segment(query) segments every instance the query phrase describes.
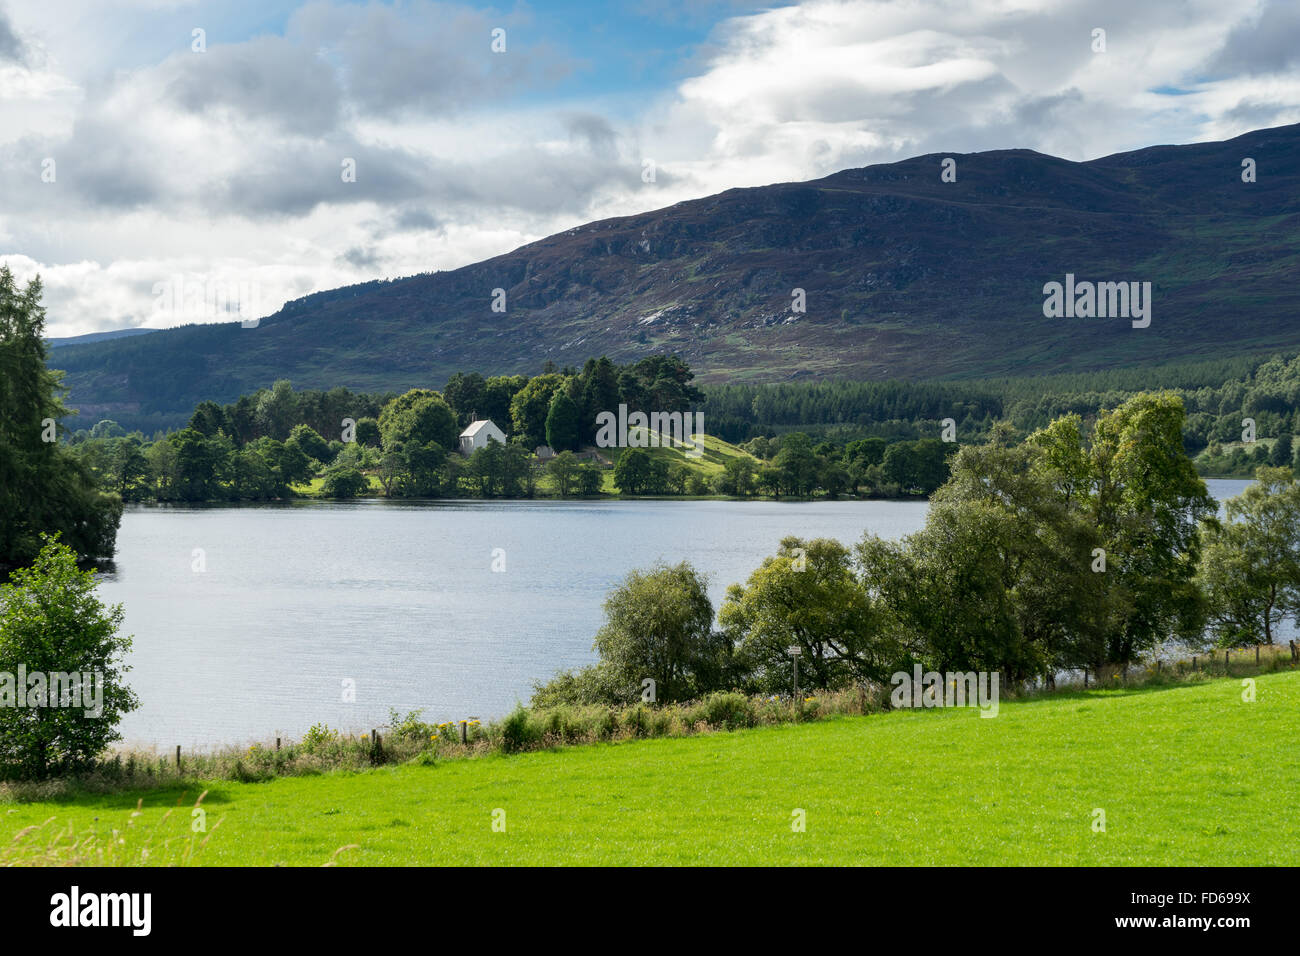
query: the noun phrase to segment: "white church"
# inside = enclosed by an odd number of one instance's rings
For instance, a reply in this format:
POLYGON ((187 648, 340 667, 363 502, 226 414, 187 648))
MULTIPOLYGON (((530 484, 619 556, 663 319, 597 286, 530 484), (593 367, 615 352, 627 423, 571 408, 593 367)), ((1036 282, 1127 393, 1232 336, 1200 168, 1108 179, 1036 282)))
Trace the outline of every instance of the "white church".
POLYGON ((459 449, 462 454, 469 455, 478 449, 486 447, 489 441, 494 440, 502 444, 506 443, 506 435, 490 420, 476 420, 464 429, 459 436, 459 449))

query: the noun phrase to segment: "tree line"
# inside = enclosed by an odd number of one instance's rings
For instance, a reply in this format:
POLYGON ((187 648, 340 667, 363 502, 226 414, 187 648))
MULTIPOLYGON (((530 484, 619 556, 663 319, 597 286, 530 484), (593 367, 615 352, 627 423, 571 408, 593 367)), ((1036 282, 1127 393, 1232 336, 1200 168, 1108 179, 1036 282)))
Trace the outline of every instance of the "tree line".
POLYGON ((951 476, 935 493, 924 529, 895 542, 869 534, 851 548, 835 540, 789 537, 744 582, 729 586, 715 623, 706 578, 686 562, 633 572, 605 602, 605 623, 595 636, 596 665, 562 673, 535 690, 534 704, 633 702, 652 681, 658 701, 678 701, 719 690, 777 694, 791 687, 791 647, 799 648, 802 686, 835 689, 856 684, 884 684, 899 670, 999 672, 1009 684, 1052 679, 1062 669, 1126 669, 1170 642, 1230 646, 1275 641, 1282 620, 1300 615, 1300 485, 1290 468, 1262 468, 1258 483, 1228 503, 1223 520, 1183 446, 1184 406, 1177 395, 1138 394, 1089 424, 1076 414, 1062 416, 1018 442, 1009 428, 996 428, 987 443, 962 446, 951 462, 951 476))

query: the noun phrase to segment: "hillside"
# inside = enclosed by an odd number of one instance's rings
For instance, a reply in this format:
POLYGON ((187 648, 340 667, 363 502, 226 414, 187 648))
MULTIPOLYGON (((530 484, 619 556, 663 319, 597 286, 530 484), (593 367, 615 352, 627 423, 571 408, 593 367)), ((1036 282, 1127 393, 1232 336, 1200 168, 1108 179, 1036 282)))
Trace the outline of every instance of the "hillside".
POLYGON ((15 857, 22 855, 13 833, 49 820, 26 845, 44 846, 52 827, 68 828, 89 847, 123 826, 141 797, 144 808, 119 859, 153 843, 152 862, 166 862, 190 841, 191 814, 174 810, 207 789, 209 838, 194 860, 205 865, 321 865, 340 848, 339 865, 1026 865, 1293 866, 1300 862, 1300 824, 1291 808, 1300 778, 1291 743, 1300 706, 1300 672, 1260 674, 1257 701, 1243 704, 1241 680, 1225 679, 1139 690, 1091 690, 1002 703, 998 717, 984 720, 972 709, 906 711, 688 737, 591 745, 505 757, 497 756, 248 783, 217 781, 167 789, 16 803, 8 808, 1 839, 15 857), (791 831, 794 810, 806 811, 806 832, 791 831), (505 832, 493 832, 493 811, 504 811, 505 832), (1093 831, 1098 808, 1106 813, 1104 832, 1093 831))
POLYGON ((940 154, 845 171, 815 181, 739 189, 643 214, 591 223, 458 270, 320 292, 292 302, 251 330, 232 324, 192 327, 59 348, 56 364, 68 372, 72 404, 92 418, 122 413, 187 412, 200 399, 226 400, 285 377, 299 386, 374 390, 441 384, 452 371, 535 372, 547 358, 565 366, 602 353, 623 362, 657 349, 680 352, 705 382, 786 380, 797 377, 928 378, 1045 374, 1264 352, 1300 344, 1300 219, 1300 125, 1257 131, 1223 143, 1154 147, 1078 164, 1020 149, 957 155, 957 182, 940 182, 940 154), (1151 327, 1135 330, 1126 319, 1044 318, 1042 288, 1070 272, 1082 279, 1151 281, 1155 293, 1151 327), (1258 182, 1241 182, 1243 156, 1258 162, 1258 182), (807 313, 790 311, 794 288, 806 290, 807 313), (506 289, 507 312, 490 310, 495 288, 506 289))

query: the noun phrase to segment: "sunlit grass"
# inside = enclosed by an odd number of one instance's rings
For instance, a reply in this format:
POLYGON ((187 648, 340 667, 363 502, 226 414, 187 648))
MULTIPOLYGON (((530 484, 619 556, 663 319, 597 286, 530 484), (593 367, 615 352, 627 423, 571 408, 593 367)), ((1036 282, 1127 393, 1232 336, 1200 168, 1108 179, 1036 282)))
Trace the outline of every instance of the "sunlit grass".
MULTIPOLYGON (((322 865, 341 848, 338 865, 519 864, 858 864, 1295 865, 1300 863, 1300 824, 1292 808, 1300 783, 1294 736, 1300 716, 1300 671, 1258 675, 1254 702, 1244 702, 1242 678, 1132 689, 1089 690, 1004 702, 996 719, 968 709, 901 712, 691 737, 593 745, 543 752, 277 780, 261 784, 213 783, 203 806, 225 821, 194 863, 322 865), (806 812, 806 832, 791 831, 796 809, 806 812), (504 811, 505 832, 492 830, 494 810, 504 811), (1104 810, 1105 833, 1093 828, 1104 810)), ((105 840, 143 796, 142 825, 188 840, 189 815, 163 816, 180 792, 163 790, 7 805, 0 840, 41 822, 105 840)))

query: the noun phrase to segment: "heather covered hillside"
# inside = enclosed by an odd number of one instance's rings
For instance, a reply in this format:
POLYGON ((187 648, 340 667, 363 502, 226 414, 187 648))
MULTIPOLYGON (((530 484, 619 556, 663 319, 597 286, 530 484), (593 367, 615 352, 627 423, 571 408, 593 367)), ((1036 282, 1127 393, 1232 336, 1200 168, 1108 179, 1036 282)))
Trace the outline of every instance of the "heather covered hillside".
POLYGON ((1075 163, 1022 149, 955 155, 955 182, 941 181, 943 153, 841 172, 820 180, 733 190, 642 214, 586 224, 463 269, 334 289, 291 302, 253 330, 226 323, 60 347, 54 362, 68 373, 71 405, 96 418, 190 410, 200 399, 226 401, 286 377, 301 387, 395 390, 442 380, 459 369, 496 373, 534 372, 548 359, 565 366, 602 353, 624 363, 658 350, 682 354, 704 383, 782 381, 798 378, 967 378, 1076 372, 1253 354, 1299 346, 1300 125, 1255 131, 1225 142, 1151 148, 1075 163), (1045 318, 1043 286, 1068 274, 1082 281, 1151 282, 1151 326, 1137 329, 1125 318, 1045 318), (1242 161, 1256 163, 1256 182, 1243 182, 1242 161))

